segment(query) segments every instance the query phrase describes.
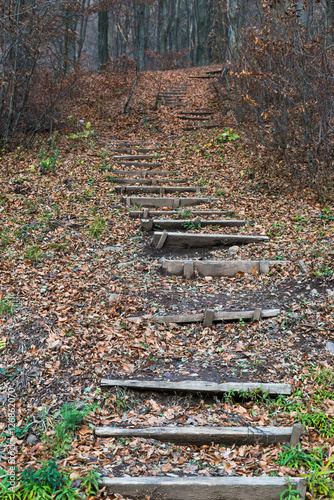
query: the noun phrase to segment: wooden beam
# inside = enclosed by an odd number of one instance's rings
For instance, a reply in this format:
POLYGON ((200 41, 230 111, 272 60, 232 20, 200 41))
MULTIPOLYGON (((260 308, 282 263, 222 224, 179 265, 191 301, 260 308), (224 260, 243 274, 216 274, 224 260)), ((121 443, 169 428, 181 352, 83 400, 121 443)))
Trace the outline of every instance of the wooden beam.
POLYGON ((146 390, 197 393, 220 394, 225 394, 233 391, 235 393, 251 393, 255 391, 259 391, 263 393, 267 393, 271 396, 284 395, 288 396, 291 395, 291 385, 283 383, 244 382, 228 382, 218 383, 206 381, 188 380, 180 381, 150 380, 152 381, 129 379, 122 380, 120 379, 112 379, 102 378, 101 385, 111 387, 125 387, 140 390, 146 390))
MULTIPOLYGON (((192 216, 207 216, 218 215, 220 216, 225 215, 229 215, 233 214, 233 210, 229 211, 212 210, 213 211, 207 210, 209 211, 202 210, 204 211, 189 209, 192 216)), ((175 210, 167 211, 162 210, 160 211, 150 210, 147 215, 148 217, 161 216, 165 216, 163 215, 169 216, 181 214, 179 210, 175 210)), ((146 218, 143 211, 131 211, 129 214, 130 217, 137 218, 146 218)))
MULTIPOLYGON (((185 231, 188 227, 189 230, 194 229, 194 224, 197 227, 217 226, 222 227, 240 227, 245 225, 247 221, 241 220, 203 220, 201 219, 197 221, 196 219, 153 219, 153 229, 157 229, 157 228, 169 230, 181 230, 185 231)), ((148 219, 142 219, 141 222, 141 229, 146 231, 148 223, 148 219)))
POLYGON ((118 170, 116 169, 111 172, 120 175, 127 175, 131 176, 134 175, 139 175, 143 177, 149 176, 160 175, 164 176, 167 175, 172 175, 177 174, 180 172, 178 171, 169 171, 149 170, 141 170, 137 171, 133 170, 118 170))
POLYGON ((162 197, 156 197, 152 198, 148 197, 126 197, 121 200, 129 206, 133 205, 147 207, 165 207, 163 206, 178 208, 177 205, 180 207, 195 205, 205 204, 220 201, 218 198, 194 198, 184 198, 162 197))
POLYGON ((198 111, 194 110, 192 111, 188 110, 190 111, 181 111, 177 113, 180 115, 200 115, 198 116, 205 115, 212 115, 215 113, 212 111, 198 111))
MULTIPOLYGON (((238 235, 229 235, 225 234, 221 235, 214 234, 192 233, 184 233, 168 232, 168 236, 165 245, 166 247, 185 248, 213 246, 225 246, 247 244, 252 243, 256 243, 269 240, 268 236, 238 235)), ((155 232, 153 235, 152 243, 155 247, 159 240, 162 232, 155 232)))
POLYGON ((155 162, 150 163, 144 162, 135 162, 119 160, 113 160, 113 163, 120 164, 127 166, 138 167, 144 168, 157 167, 161 166, 161 163, 155 162))
POLYGON ((112 159, 115 160, 135 160, 154 159, 158 159, 159 157, 155 155, 134 155, 128 154, 130 155, 113 156, 112 159))
MULTIPOLYGON (((160 316, 152 316, 151 320, 160 323, 186 323, 203 322, 206 313, 198 313, 196 314, 180 314, 160 316)), ((221 321, 248 320, 252 320, 254 316, 255 310, 232 311, 228 311, 216 312, 214 314, 213 321, 221 321)), ((262 319, 267 318, 278 316, 280 313, 280 309, 263 309, 260 316, 262 319)), ((126 318, 129 320, 135 318, 126 318)))
MULTIPOLYGON (((194 260, 193 263, 195 271, 197 271, 198 275, 202 277, 208 276, 217 277, 233 277, 238 273, 250 274, 254 272, 254 269, 261 274, 268 274, 271 265, 283 265, 288 263, 290 261, 245 261, 241 260, 231 261, 225 260, 227 261, 194 260)), ((164 260, 162 262, 162 271, 168 275, 182 276, 184 273, 183 269, 186 261, 180 260, 164 260)))
MULTIPOLYGON (((207 445, 213 443, 218 443, 230 446, 233 445, 255 444, 260 443, 268 445, 274 443, 289 443, 293 434, 294 427, 277 427, 271 426, 255 427, 251 426, 245 427, 225 427, 191 426, 174 426, 131 428, 124 428, 111 426, 95 427, 95 435, 99 437, 111 437, 115 438, 126 437, 137 437, 157 440, 171 442, 179 444, 189 444, 198 446, 207 445)), ((301 431, 298 425, 299 439, 301 431)))
POLYGON ((167 500, 280 500, 282 493, 291 488, 300 492, 300 500, 305 500, 306 490, 306 479, 293 477, 288 478, 263 476, 249 477, 242 476, 222 477, 176 477, 156 476, 130 477, 101 477, 101 485, 106 487, 109 493, 122 495, 127 498, 163 498, 167 500))
MULTIPOLYGON (((123 184, 127 184, 136 182, 141 184, 144 185, 153 185, 157 184, 166 183, 166 179, 159 179, 151 177, 149 178, 145 178, 141 177, 137 178, 129 178, 115 177, 115 178, 111 180, 115 183, 123 184)), ((170 183, 175 183, 175 184, 184 182, 184 179, 168 179, 169 184, 170 183)))
POLYGON ((159 187, 151 186, 138 186, 128 185, 126 186, 122 186, 122 188, 119 186, 115 186, 116 192, 135 193, 152 193, 161 194, 178 192, 189 192, 193 193, 200 192, 206 190, 206 188, 202 187, 175 186, 157 186, 159 187), (165 191, 162 193, 161 190, 165 191))

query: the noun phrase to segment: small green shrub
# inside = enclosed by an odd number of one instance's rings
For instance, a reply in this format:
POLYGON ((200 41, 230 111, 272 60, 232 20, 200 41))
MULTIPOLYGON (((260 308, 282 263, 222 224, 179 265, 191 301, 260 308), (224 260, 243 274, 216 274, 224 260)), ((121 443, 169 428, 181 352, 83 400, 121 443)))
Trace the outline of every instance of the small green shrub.
POLYGON ((0 300, 0 317, 3 316, 10 316, 14 313, 15 309, 15 306, 11 298, 7 297, 5 298, 0 300))
POLYGON ((105 219, 100 217, 96 217, 93 221, 89 229, 90 233, 91 236, 98 239, 107 231, 107 228, 105 219))
POLYGON ((56 166, 58 162, 60 159, 60 150, 58 149, 54 150, 54 143, 53 138, 51 142, 51 147, 50 152, 48 157, 45 151, 43 146, 39 155, 39 162, 38 164, 41 174, 46 175, 52 173, 56 171, 56 166))
POLYGON ((39 262, 43 259, 44 253, 38 246, 34 246, 27 248, 25 251, 25 257, 33 262, 39 262))

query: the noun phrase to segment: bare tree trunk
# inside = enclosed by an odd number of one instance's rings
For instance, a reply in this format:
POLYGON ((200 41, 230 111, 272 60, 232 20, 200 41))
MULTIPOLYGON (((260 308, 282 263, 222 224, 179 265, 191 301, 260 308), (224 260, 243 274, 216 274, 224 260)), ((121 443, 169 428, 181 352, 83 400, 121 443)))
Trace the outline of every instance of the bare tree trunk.
POLYGON ((108 12, 99 12, 98 15, 98 63, 100 71, 104 69, 109 59, 108 36, 108 12))

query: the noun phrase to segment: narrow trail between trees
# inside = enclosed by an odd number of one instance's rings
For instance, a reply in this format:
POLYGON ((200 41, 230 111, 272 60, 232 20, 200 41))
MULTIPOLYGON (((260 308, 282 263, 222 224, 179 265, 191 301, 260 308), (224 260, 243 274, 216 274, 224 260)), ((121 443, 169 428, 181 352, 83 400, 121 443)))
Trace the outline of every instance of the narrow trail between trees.
MULTIPOLYGON (((208 196, 208 188, 193 183, 191 178, 186 176, 186 169, 165 170, 168 157, 157 144, 139 141, 115 141, 107 145, 114 153, 112 162, 130 170, 117 170, 117 176, 113 179, 116 193, 122 196, 121 200, 129 209, 129 215, 140 219, 140 228, 145 238, 151 241, 150 245, 163 255, 164 249, 169 248, 169 259, 162 258, 162 272, 169 276, 181 276, 190 283, 202 278, 233 277, 239 273, 268 274, 270 266, 278 263, 274 260, 211 260, 193 255, 191 249, 210 249, 214 247, 229 247, 269 241, 269 237, 259 234, 246 234, 250 222, 246 220, 220 218, 226 214, 220 199, 208 196), (186 258, 181 258, 180 251, 186 251, 186 258), (228 234, 223 228, 229 228, 228 234)), ((184 477, 166 471, 166 475, 126 476, 118 477, 111 474, 100 479, 109 492, 127 497, 181 499, 277 500, 290 488, 300 492, 300 498, 305 499, 306 489, 306 479, 292 477, 272 477, 260 476, 254 466, 253 476, 209 474, 184 477)), ((196 425, 196 420, 190 418, 175 425, 151 426, 148 421, 137 427, 101 426, 95 428, 95 435, 100 438, 141 438, 170 443, 200 447, 235 446, 288 443, 292 446, 298 444, 303 428, 301 424, 285 427, 269 425, 257 426, 258 418, 244 422, 228 411, 223 411, 224 426, 196 425)), ((291 395, 291 384, 269 382, 265 377, 258 382, 247 381, 219 382, 185 378, 175 381, 167 376, 156 379, 135 378, 103 378, 101 384, 103 388, 125 388, 140 391, 197 395, 212 395, 217 398, 232 394, 236 397, 266 394, 273 398, 284 395, 291 395)), ((204 310, 199 310, 191 314, 175 314, 151 315, 150 324, 183 324, 196 323, 198 330, 206 339, 214 322, 245 321, 257 322, 279 316, 281 311, 277 308, 269 308, 260 303, 252 309, 231 310, 206 304, 203 296, 204 310)), ((187 122, 182 131, 192 131, 218 127, 218 123, 212 120, 213 111, 202 109, 191 109, 175 114, 181 123, 187 122)), ((192 89, 192 85, 171 86, 156 96, 159 103, 170 108, 181 107, 188 108, 187 95, 192 89)), ((128 317, 126 321, 141 322, 142 316, 128 317)), ((202 76, 191 76, 188 78, 213 78, 211 73, 202 76)), ((257 460, 261 460, 261 453, 257 453, 257 460)), ((203 401, 203 414, 207 411, 203 401)))

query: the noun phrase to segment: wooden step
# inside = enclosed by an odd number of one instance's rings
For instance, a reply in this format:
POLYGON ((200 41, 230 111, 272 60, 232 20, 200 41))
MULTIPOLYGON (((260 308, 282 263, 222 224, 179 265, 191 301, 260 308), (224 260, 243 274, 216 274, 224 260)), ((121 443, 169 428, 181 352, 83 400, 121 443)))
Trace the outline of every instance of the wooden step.
POLYGON ((196 76, 198 75, 194 75, 192 76, 188 76, 188 78, 195 79, 206 79, 215 78, 215 76, 209 75, 204 75, 196 76))
POLYGON ((111 426, 95 427, 95 435, 99 437, 111 437, 115 438, 128 437, 136 437, 170 442, 180 444, 201 446, 213 443, 223 444, 228 446, 235 445, 247 445, 261 443, 267 445, 274 443, 290 443, 290 445, 295 445, 299 442, 302 430, 301 424, 296 424, 292 427, 277 427, 271 426, 255 427, 251 426, 247 427, 215 427, 193 426, 167 426, 161 427, 123 428, 111 426))
POLYGON ((175 107, 187 107, 188 105, 188 103, 180 102, 173 102, 171 103, 167 103, 165 104, 167 108, 168 107, 172 108, 175 107))
POLYGON ((247 260, 249 261, 237 260, 231 261, 189 260, 164 260, 162 262, 162 270, 166 275, 183 276, 189 279, 193 279, 196 275, 196 271, 201 278, 206 276, 217 277, 234 277, 238 273, 252 274, 255 271, 261 274, 268 274, 271 265, 283 265, 288 263, 288 261, 274 261, 270 260, 256 261, 247 260))
MULTIPOLYGON (((137 218, 146 218, 158 216, 171 216, 175 215, 176 216, 180 214, 180 210, 160 211, 145 210, 143 211, 131 211, 129 214, 130 217, 137 218)), ((233 214, 233 210, 229 211, 212 210, 204 211, 189 209, 187 210, 191 211, 191 216, 205 216, 220 215, 220 216, 233 214)))
POLYGON ((198 186, 199 187, 177 186, 140 186, 127 185, 123 186, 115 186, 116 192, 125 193, 145 193, 158 194, 162 195, 176 192, 181 193, 199 193, 206 190, 206 188, 198 186))
POLYGON ((177 208, 187 206, 197 205, 211 203, 220 201, 220 198, 197 198, 193 197, 189 198, 185 198, 161 197, 124 197, 121 201, 125 203, 129 206, 133 205, 147 207, 170 207, 177 208))
MULTIPOLYGON (((112 148, 112 149, 114 153, 118 153, 131 154, 132 151, 134 150, 139 153, 147 153, 154 152, 159 148, 155 148, 151 147, 153 148, 112 148)), ((137 156, 136 157, 137 159, 137 156)))
POLYGON ((159 167, 161 166, 161 163, 155 162, 150 163, 144 162, 134 162, 136 161, 131 162, 124 160, 113 160, 112 159, 113 163, 120 164, 124 165, 124 166, 144 168, 159 167))
POLYGON ((289 484, 292 489, 300 492, 300 500, 305 500, 306 490, 306 479, 293 477, 286 478, 280 477, 257 476, 251 477, 240 476, 222 477, 207 477, 203 476, 187 477, 148 476, 140 477, 127 477, 102 477, 100 481, 101 486, 105 486, 109 493, 122 495, 127 498, 141 498, 173 500, 282 500, 282 494, 289 489, 289 484))
POLYGON ((118 170, 116 169, 112 171, 112 172, 118 175, 125 175, 132 176, 138 175, 142 177, 151 177, 155 175, 163 175, 161 176, 170 175, 174 175, 179 173, 179 171, 173 171, 145 170, 118 170))
POLYGON ((221 69, 215 70, 208 70, 204 72, 207 74, 218 74, 222 73, 223 69, 222 67, 221 69))
POLYGON ((202 393, 222 395, 232 392, 235 393, 253 393, 254 391, 273 396, 284 395, 288 396, 291 395, 291 385, 283 383, 244 382, 226 382, 220 383, 205 381, 191 380, 177 381, 155 380, 148 380, 125 379, 126 380, 102 378, 101 385, 111 387, 123 387, 140 390, 157 391, 197 393, 202 393))
POLYGON ((183 128, 184 131, 191 131, 205 129, 209 129, 216 128, 220 126, 218 123, 212 123, 208 124, 204 123, 202 125, 195 127, 197 126, 187 127, 183 128))
MULTIPOLYGON (((151 185, 165 183, 167 179, 146 178, 138 177, 140 178, 129 178, 115 177, 115 178, 111 180, 116 183, 125 184, 129 184, 135 182, 137 182, 144 185, 151 185)), ((169 184, 170 183, 180 183, 184 182, 184 179, 168 179, 169 184)), ((112 179, 108 179, 109 181, 112 179)))
POLYGON ((162 248, 161 246, 178 248, 184 248, 214 246, 225 246, 245 244, 262 242, 263 241, 269 241, 269 237, 265 236, 241 235, 214 234, 192 233, 161 232, 160 232, 154 232, 152 242, 156 248, 162 248), (166 236, 163 245, 159 246, 163 236, 166 236))
POLYGON ((208 226, 231 227, 240 227, 246 224, 246 220, 213 220, 191 219, 141 219, 141 230, 151 231, 155 229, 170 230, 182 230, 184 231, 208 226))
POLYGON ((113 162, 115 160, 137 160, 152 159, 156 159, 160 158, 155 155, 123 155, 121 156, 113 156, 112 158, 113 162))
POLYGON ((181 115, 177 115, 177 119, 178 118, 182 120, 196 121, 200 121, 204 122, 205 121, 209 121, 209 118, 205 116, 193 116, 181 115))
POLYGON ((192 111, 188 110, 190 111, 182 111, 178 112, 178 114, 183 115, 200 115, 198 116, 205 115, 212 115, 215 113, 212 111, 198 111, 194 110, 192 111))
POLYGON ((204 313, 160 316, 154 316, 150 319, 155 322, 164 324, 175 323, 203 323, 204 328, 205 327, 211 326, 213 322, 243 320, 256 320, 274 317, 278 316, 280 313, 280 309, 265 309, 257 308, 253 310, 239 311, 221 311, 216 312, 208 308, 204 313))

